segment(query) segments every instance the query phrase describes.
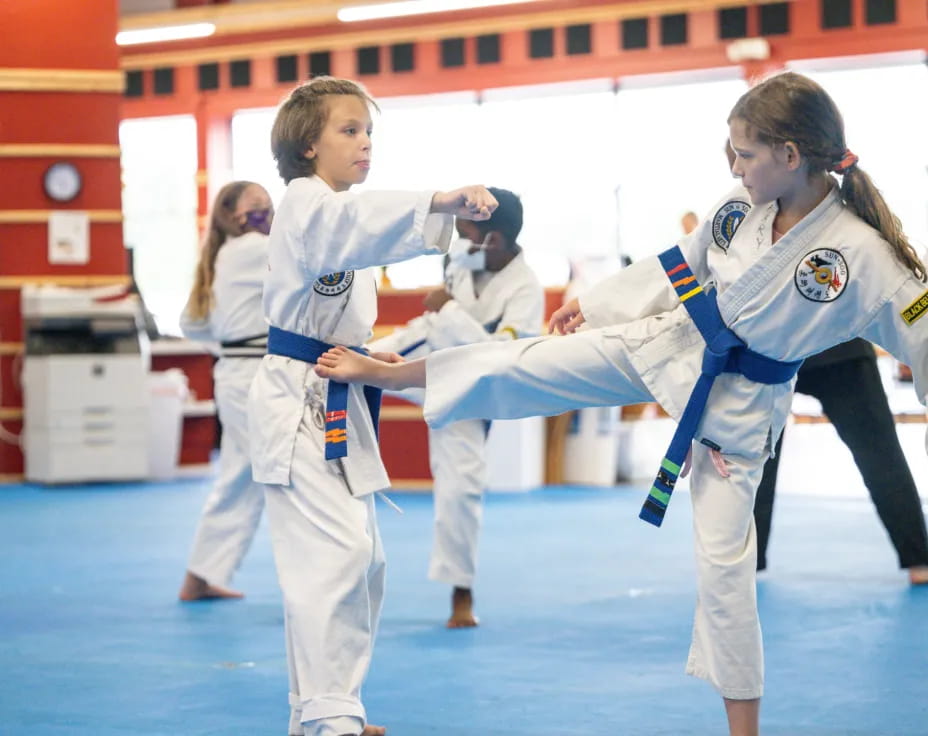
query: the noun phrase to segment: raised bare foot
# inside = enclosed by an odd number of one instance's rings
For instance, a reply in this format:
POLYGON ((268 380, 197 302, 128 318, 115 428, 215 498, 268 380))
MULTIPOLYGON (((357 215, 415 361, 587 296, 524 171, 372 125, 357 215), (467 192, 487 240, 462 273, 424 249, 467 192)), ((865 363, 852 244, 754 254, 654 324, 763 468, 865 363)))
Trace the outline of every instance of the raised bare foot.
POLYGON ((178 596, 181 601, 191 601, 211 599, 240 599, 244 597, 243 593, 218 586, 211 585, 205 580, 188 571, 185 577, 178 596))
POLYGON ((467 588, 455 587, 452 594, 452 613, 446 625, 448 629, 478 627, 479 621, 473 612, 473 598, 471 590, 467 588))
POLYGON ((342 346, 337 346, 327 351, 316 360, 315 371, 320 377, 329 378, 343 383, 358 382, 366 382, 373 379, 384 363, 351 350, 342 346))
POLYGON ((913 566, 909 568, 909 577, 912 585, 928 585, 928 566, 913 566))

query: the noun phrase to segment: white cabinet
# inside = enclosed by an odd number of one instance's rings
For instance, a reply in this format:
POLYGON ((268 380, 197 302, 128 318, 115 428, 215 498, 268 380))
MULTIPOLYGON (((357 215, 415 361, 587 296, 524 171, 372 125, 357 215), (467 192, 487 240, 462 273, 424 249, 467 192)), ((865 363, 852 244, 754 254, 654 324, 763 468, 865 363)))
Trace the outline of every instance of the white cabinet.
POLYGON ((87 303, 75 302, 74 290, 48 289, 24 289, 23 300, 25 351, 22 375, 24 404, 23 449, 27 481, 50 483, 144 479, 148 474, 149 417, 148 356, 137 326, 136 303, 131 297, 118 301, 96 301, 85 291, 87 303))

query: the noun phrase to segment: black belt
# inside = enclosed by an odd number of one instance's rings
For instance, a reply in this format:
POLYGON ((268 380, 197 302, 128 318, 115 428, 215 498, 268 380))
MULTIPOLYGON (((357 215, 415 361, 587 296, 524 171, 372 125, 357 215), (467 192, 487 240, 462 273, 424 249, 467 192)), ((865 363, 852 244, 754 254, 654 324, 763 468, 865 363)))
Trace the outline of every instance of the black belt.
POLYGON ((268 334, 262 334, 236 340, 228 341, 222 341, 220 344, 222 357, 262 358, 267 352, 267 346, 268 334))

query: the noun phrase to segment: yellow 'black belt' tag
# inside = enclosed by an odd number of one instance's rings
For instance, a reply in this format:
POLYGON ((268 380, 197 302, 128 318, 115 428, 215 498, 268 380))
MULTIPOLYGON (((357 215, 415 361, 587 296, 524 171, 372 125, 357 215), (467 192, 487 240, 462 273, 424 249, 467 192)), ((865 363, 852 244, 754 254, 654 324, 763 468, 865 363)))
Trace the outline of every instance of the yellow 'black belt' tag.
POLYGON ((928 312, 928 290, 912 303, 899 313, 903 320, 910 326, 928 312))

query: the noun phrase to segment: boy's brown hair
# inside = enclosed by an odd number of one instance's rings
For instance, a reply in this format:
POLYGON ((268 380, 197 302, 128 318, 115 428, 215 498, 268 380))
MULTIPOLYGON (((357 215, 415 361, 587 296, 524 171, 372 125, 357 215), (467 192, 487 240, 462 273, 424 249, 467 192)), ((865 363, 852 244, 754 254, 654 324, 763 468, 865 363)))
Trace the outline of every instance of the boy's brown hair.
POLYGON ((271 148, 280 175, 286 184, 295 178, 312 176, 315 171, 315 160, 305 158, 305 153, 321 134, 328 117, 328 106, 324 98, 330 95, 353 95, 378 110, 377 105, 361 85, 353 81, 326 76, 319 76, 297 87, 283 103, 277 113, 271 133, 271 148))

